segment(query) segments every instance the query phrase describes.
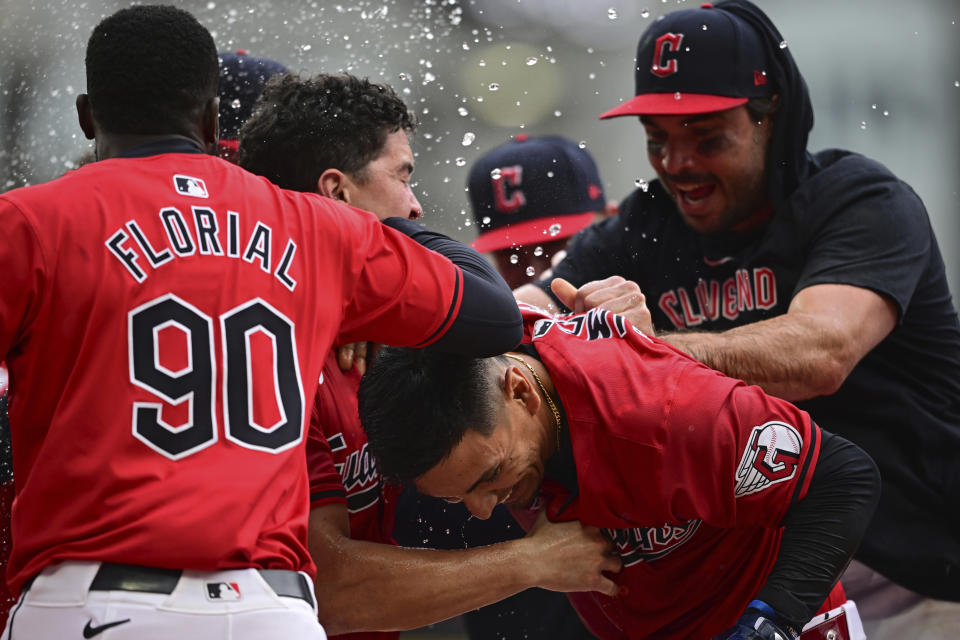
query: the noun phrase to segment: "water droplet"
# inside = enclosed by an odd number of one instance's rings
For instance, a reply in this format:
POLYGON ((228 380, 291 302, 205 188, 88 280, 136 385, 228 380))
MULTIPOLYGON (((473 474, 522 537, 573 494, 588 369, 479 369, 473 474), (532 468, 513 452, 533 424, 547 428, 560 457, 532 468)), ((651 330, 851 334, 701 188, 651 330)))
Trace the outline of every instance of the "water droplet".
POLYGON ((455 162, 456 166, 461 167, 465 166, 466 162, 465 158, 461 157, 456 157, 455 162))
POLYGON ((491 218, 488 216, 484 216, 481 221, 483 226, 489 225, 491 222, 491 218))
POLYGON ((488 89, 491 91, 498 91, 500 87, 499 83, 494 82, 489 84, 488 89))
POLYGON ((464 107, 463 108, 462 106, 458 108, 458 114, 463 117, 465 117, 469 115, 469 114, 468 110, 464 107))
POLYGON ((955 86, 953 87, 960 87, 960 80, 956 80, 958 81, 954 81, 953 85, 955 86))
POLYGON ((581 149, 585 149, 587 145, 586 141, 581 141, 578 143, 578 147, 581 149))
POLYGON ((708 30, 708 26, 705 24, 702 25, 702 30, 704 31, 708 30))
POLYGON ((639 188, 644 192, 647 192, 649 188, 649 184, 646 180, 642 178, 635 179, 635 185, 639 188))
POLYGON ((234 109, 239 109, 241 106, 241 101, 238 99, 234 99, 231 103, 231 107, 234 109))
POLYGON ((528 66, 532 66, 538 63, 538 58, 534 56, 531 56, 526 59, 526 65, 528 66))
POLYGON ((878 109, 877 108, 877 103, 876 105, 875 103, 871 105, 871 108, 874 110, 878 109))
POLYGON ((306 44, 301 46, 301 50, 305 52, 309 51, 312 49, 312 45, 308 44, 306 44))
POLYGON ((532 266, 528 266, 525 271, 525 272, 528 277, 532 277, 534 276, 536 272, 534 267, 532 266))
POLYGON ((786 49, 788 45, 786 41, 781 41, 779 44, 779 48, 782 49, 786 49))
POLYGON ((549 178, 553 178, 555 174, 554 173, 553 171, 548 171, 545 175, 549 178))
POLYGON ((491 170, 490 175, 493 180, 497 180, 501 179, 502 175, 501 169, 499 168, 493 168, 495 169, 491 170))
POLYGON ((645 9, 642 10, 640 14, 643 19, 645 19, 649 18, 650 14, 649 10, 645 8, 645 9))
POLYGON ((555 110, 553 114, 556 117, 560 117, 562 116, 562 112, 559 110, 555 110))
POLYGON ((216 5, 215 2, 208 2, 206 6, 207 10, 211 10, 215 9, 216 5))
POLYGON ((676 92, 674 95, 674 99, 676 100, 680 100, 682 97, 681 93, 680 92, 676 92))
POLYGON ((865 121, 861 121, 860 125, 860 129, 864 131, 867 127, 867 123, 865 121))
POLYGON ((536 246, 533 252, 533 255, 538 257, 543 255, 543 248, 540 246, 536 246))
POLYGON ((406 73, 402 72, 398 74, 398 76, 399 80, 404 81, 406 81, 408 79, 408 75, 406 73))
POLYGON ((889 111, 888 110, 884 110, 882 113, 883 116, 887 116, 889 115, 889 111))
POLYGON ((422 84, 424 85, 428 84, 432 82, 436 79, 436 76, 432 73, 427 71, 424 75, 424 79, 422 84))
POLYGON ((614 8, 609 8, 607 12, 608 19, 612 20, 616 20, 618 17, 618 13, 616 9, 614 8))
POLYGON ((509 259, 512 265, 513 264, 517 264, 519 260, 519 256, 516 254, 511 254, 509 259))
POLYGON ((464 226, 466 227, 470 227, 472 224, 472 222, 469 218, 464 221, 464 226))
POLYGON ((479 60, 478 65, 480 67, 485 67, 486 65, 486 64, 485 60, 481 60, 483 59, 479 60))
POLYGON ((463 136, 461 143, 464 147, 469 146, 476 140, 476 135, 472 132, 466 132, 463 136))
POLYGON ((560 223, 555 223, 549 227, 549 235, 554 236, 558 235, 561 231, 562 227, 560 223))

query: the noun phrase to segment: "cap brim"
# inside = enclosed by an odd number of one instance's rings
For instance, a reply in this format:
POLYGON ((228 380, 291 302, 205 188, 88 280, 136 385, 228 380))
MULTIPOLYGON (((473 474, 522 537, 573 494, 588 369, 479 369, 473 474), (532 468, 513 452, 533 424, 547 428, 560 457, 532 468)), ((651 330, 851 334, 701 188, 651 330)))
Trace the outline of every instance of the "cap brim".
POLYGON ((531 245, 565 239, 573 235, 593 222, 596 216, 592 211, 583 213, 560 215, 511 224, 482 233, 470 246, 481 253, 525 245, 531 245), (555 224, 560 225, 558 233, 551 234, 550 229, 555 224))
POLYGON ((602 114, 599 119, 603 119, 633 115, 686 115, 699 114, 730 109, 747 103, 748 98, 686 93, 652 93, 640 95, 602 114))

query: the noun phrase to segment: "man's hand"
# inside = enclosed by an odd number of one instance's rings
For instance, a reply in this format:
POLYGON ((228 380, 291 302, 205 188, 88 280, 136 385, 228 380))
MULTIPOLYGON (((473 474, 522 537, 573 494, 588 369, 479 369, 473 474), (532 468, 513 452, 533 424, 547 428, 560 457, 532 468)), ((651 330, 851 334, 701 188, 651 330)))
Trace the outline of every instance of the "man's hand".
POLYGON ((562 278, 556 278, 551 283, 551 289, 561 302, 575 313, 582 313, 593 308, 599 307, 626 317, 634 326, 650 336, 654 335, 651 314, 646 305, 646 300, 638 284, 619 276, 612 276, 603 280, 588 282, 578 289, 562 278))
POLYGON ((619 572, 622 567, 619 557, 613 552, 611 542, 603 536, 598 528, 585 526, 577 521, 551 523, 542 511, 523 541, 526 545, 531 568, 537 577, 536 584, 545 589, 564 592, 579 591, 598 591, 609 596, 617 596, 618 586, 602 572, 619 572))
POLYGON ((778 623, 775 619, 775 613, 771 607, 764 602, 757 600, 753 600, 745 612, 737 622, 734 627, 717 636, 712 640, 797 640, 800 633, 787 626, 778 623))
POLYGON ((360 374, 364 374, 370 361, 375 357, 378 344, 373 343, 360 342, 341 345, 337 350, 338 365, 342 371, 349 371, 355 366, 360 374))

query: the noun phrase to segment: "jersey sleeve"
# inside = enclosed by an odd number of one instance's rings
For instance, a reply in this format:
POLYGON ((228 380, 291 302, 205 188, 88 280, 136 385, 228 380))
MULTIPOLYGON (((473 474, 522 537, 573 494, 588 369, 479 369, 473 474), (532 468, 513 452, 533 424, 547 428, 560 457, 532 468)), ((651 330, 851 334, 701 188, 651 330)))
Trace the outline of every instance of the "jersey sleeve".
POLYGON ((347 504, 346 492, 340 472, 336 469, 334 455, 328 433, 342 433, 335 425, 328 424, 334 412, 324 411, 325 404, 335 400, 326 391, 329 386, 320 385, 314 400, 308 431, 306 446, 307 465, 310 487, 310 500, 311 508, 332 503, 347 504))
POLYGON ((713 525, 727 527, 752 524, 770 527, 779 527, 791 504, 805 495, 819 449, 819 429, 806 413, 787 402, 764 393, 761 389, 730 378, 699 364, 693 364, 684 371, 670 400, 669 430, 664 446, 665 462, 663 473, 669 500, 682 517, 699 518, 713 525))
POLYGON ((815 284, 846 284, 869 289, 887 296, 896 302, 902 315, 923 275, 933 241, 933 234, 924 205, 911 188, 877 164, 857 155, 841 160, 830 173, 843 169, 847 180, 839 184, 835 181, 815 191, 818 197, 807 206, 834 211, 816 230, 810 240, 806 262, 797 284, 796 291, 815 284))
POLYGON ((602 443, 603 450, 594 462, 612 468, 601 472, 616 489, 610 511, 623 514, 624 521, 681 523, 697 519, 722 529, 749 524, 778 528, 792 502, 803 496, 818 449, 818 430, 806 413, 786 402, 765 394, 760 388, 729 378, 690 359, 662 358, 655 368, 648 366, 639 393, 645 395, 638 401, 626 404, 615 419, 628 427, 620 429, 620 435, 602 443))
MULTIPOLYGON (((340 263, 332 265, 328 260, 323 266, 341 270, 345 297, 339 342, 363 341, 367 340, 394 346, 427 346, 443 335, 453 322, 461 301, 463 276, 460 269, 443 256, 424 248, 403 234, 382 224, 373 214, 328 200, 326 204, 340 233, 340 263)), ((330 273, 316 273, 317 278, 329 278, 330 273)))
POLYGON ((19 343, 29 338, 30 328, 36 314, 38 301, 47 273, 45 256, 33 226, 21 210, 6 198, 0 198, 0 232, 4 240, 0 243, 0 361, 4 360, 19 343))

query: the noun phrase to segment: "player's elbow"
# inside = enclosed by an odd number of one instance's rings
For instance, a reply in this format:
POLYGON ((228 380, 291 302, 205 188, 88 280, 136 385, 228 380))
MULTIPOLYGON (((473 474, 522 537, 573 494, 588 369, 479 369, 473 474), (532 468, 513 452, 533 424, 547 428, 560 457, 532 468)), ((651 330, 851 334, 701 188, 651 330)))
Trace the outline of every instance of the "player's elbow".
POLYGON ((857 359, 849 350, 842 347, 833 348, 822 358, 815 384, 811 397, 832 395, 839 390, 857 363, 857 359))
POLYGON ((383 631, 382 622, 377 619, 378 606, 371 606, 369 595, 364 589, 342 572, 330 571, 320 568, 316 584, 318 619, 328 635, 332 636, 363 631, 383 631))

